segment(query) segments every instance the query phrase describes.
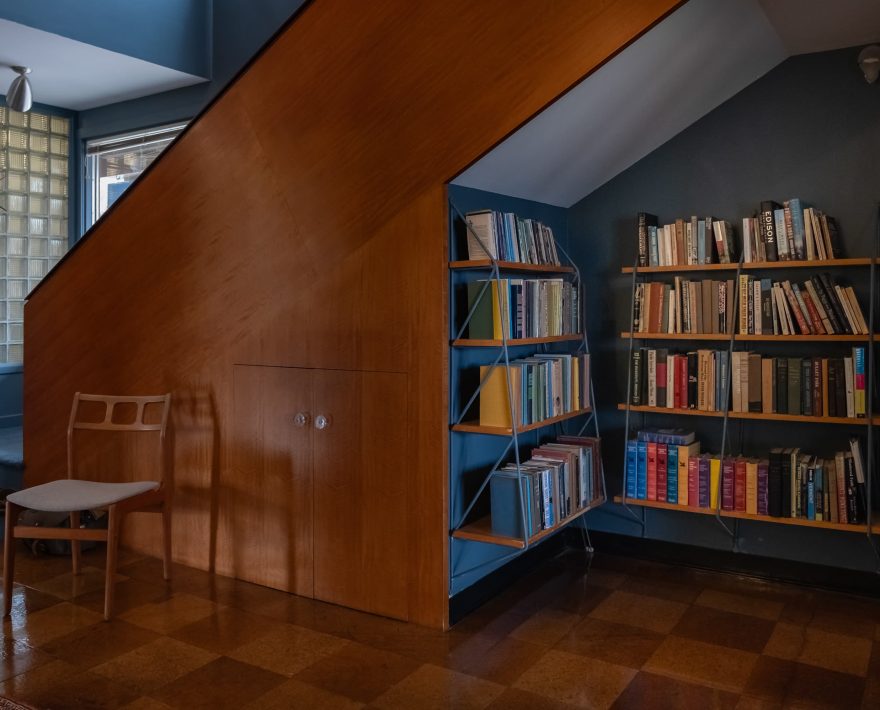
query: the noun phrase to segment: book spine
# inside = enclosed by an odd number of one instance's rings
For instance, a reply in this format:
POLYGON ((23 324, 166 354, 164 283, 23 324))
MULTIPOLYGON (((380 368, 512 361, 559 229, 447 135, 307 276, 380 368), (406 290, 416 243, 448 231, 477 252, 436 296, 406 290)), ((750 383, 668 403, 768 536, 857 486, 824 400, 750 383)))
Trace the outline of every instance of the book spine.
POLYGON ((769 493, 768 489, 769 477, 769 465, 767 460, 760 460, 757 466, 757 513, 760 515, 769 515, 769 493))
POLYGON ((689 506, 695 507, 699 505, 699 456, 688 457, 687 482, 687 486, 688 496, 687 501, 689 506))
POLYGON ((782 285, 791 313, 793 313, 801 333, 804 334, 810 334, 811 330, 805 318, 789 281, 783 281, 782 285))
POLYGON ((763 242, 765 250, 765 257, 767 261, 779 261, 777 243, 777 238, 774 211, 775 203, 771 202, 762 202, 760 212, 762 242, 763 242))
POLYGON ((722 462, 721 473, 721 509, 732 512, 735 508, 735 468, 733 459, 729 458, 725 458, 722 462))
POLYGON ((666 502, 674 504, 678 504, 678 475, 679 467, 678 463, 679 447, 671 445, 667 446, 667 473, 666 480, 667 484, 666 495, 666 502))
POLYGON ((647 442, 639 441, 637 444, 637 456, 636 497, 643 500, 647 498, 647 442))
POLYGON ((866 382, 865 359, 865 348, 860 346, 853 348, 853 389, 854 411, 855 416, 863 419, 866 415, 866 382))
POLYGON ((666 444, 656 444, 657 451, 656 456, 656 500, 659 502, 666 502, 667 490, 668 465, 667 458, 668 448, 666 444))
POLYGON ((747 503, 747 467, 745 459, 736 459, 734 463, 734 484, 733 488, 734 502, 734 510, 741 512, 745 512, 747 503))
POLYGON ((648 259, 649 255, 647 226, 647 218, 646 213, 638 213, 638 262, 639 266, 647 266, 649 262, 648 259))
POLYGON ((698 499, 700 507, 709 507, 710 504, 709 457, 700 457, 698 467, 698 499))
POLYGON ((768 507, 768 515, 775 517, 782 517, 782 461, 780 452, 772 451, 768 463, 768 495, 767 499, 768 507))
POLYGON ((657 444, 649 441, 647 451, 647 500, 657 501, 657 444))

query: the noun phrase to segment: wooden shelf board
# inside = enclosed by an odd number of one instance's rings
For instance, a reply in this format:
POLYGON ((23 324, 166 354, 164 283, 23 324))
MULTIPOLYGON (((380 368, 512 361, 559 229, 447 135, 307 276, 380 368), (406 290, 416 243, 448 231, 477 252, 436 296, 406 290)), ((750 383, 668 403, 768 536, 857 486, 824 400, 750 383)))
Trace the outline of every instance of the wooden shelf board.
MULTIPOLYGON (((746 342, 767 341, 788 342, 792 341, 807 342, 868 342, 869 335, 743 335, 735 334, 734 342, 746 342)), ((706 341, 729 341, 730 334, 702 334, 680 333, 633 333, 633 340, 683 340, 706 341)), ((620 337, 624 339, 630 339, 630 332, 621 332, 620 337)))
MULTIPOLYGON (((872 258, 840 258, 842 259, 818 260, 780 261, 770 261, 743 263, 742 271, 753 271, 773 269, 812 268, 827 268, 868 266, 872 263, 872 258)), ((728 264, 678 265, 672 266, 650 266, 638 267, 638 273, 675 273, 721 271, 737 271, 738 263, 728 264)), ((634 269, 630 265, 621 269, 622 274, 631 274, 634 269)))
MULTIPOLYGON (((511 339, 507 341, 509 347, 528 345, 583 340, 583 334, 571 334, 569 335, 528 338, 511 339)), ((464 338, 451 341, 452 345, 458 347, 501 347, 503 344, 502 340, 490 339, 473 339, 464 338)))
MULTIPOLYGON (((729 419, 741 419, 812 423, 817 424, 837 424, 866 426, 870 421, 866 418, 830 417, 785 414, 779 413, 745 412, 736 412, 730 411, 729 419)), ((693 416, 724 417, 724 411, 707 411, 692 409, 656 407, 637 405, 630 405, 629 410, 635 412, 693 416)), ((624 412, 628 406, 624 403, 619 403, 617 409, 624 412)), ((874 424, 880 424, 880 417, 874 417, 874 424)))
MULTIPOLYGON (((814 521, 797 518, 777 517, 722 510, 720 513, 722 517, 740 519, 779 524, 827 529, 866 534, 866 528, 864 524, 854 525, 820 521, 814 521)), ((663 502, 638 499, 626 498, 625 502, 629 505, 666 510, 707 515, 714 515, 715 511, 709 508, 685 506, 663 502)), ((624 499, 620 496, 614 496, 614 503, 623 503, 624 499)), ((880 524, 873 526, 874 531, 880 531, 880 524)))
MULTIPOLYGON (((574 273, 574 268, 569 266, 557 265, 540 265, 515 262, 500 261, 497 262, 499 269, 508 271, 531 272, 554 273, 574 273)), ((481 260, 468 260, 450 261, 449 268, 455 270, 482 269, 491 268, 492 262, 487 259, 481 260)))
MULTIPOLYGON (((451 425, 451 430, 457 432, 487 434, 492 435, 511 436, 513 432, 510 427, 487 426, 481 425, 477 422, 462 422, 464 423, 451 425)), ((581 415, 590 413, 591 408, 585 408, 540 421, 535 423, 518 427, 517 432, 522 433, 547 426, 562 421, 576 417, 581 415)))
MULTIPOLYGON (((519 549, 525 549, 525 543, 523 539, 499 535, 491 530, 491 516, 487 515, 451 532, 453 538, 499 545, 519 549)), ((550 528, 543 530, 530 538, 529 544, 533 545, 556 532, 574 520, 605 502, 604 497, 595 500, 583 509, 576 512, 550 528)))

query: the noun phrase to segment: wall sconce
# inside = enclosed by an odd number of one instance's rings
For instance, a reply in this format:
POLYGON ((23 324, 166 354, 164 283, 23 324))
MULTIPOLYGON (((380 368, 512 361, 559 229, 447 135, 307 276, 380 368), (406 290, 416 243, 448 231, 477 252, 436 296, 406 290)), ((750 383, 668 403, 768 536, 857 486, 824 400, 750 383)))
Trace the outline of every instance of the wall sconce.
POLYGON ((859 54, 858 61, 867 82, 871 84, 875 83, 880 75, 880 45, 871 45, 864 48, 859 54))
POLYGON ((27 67, 17 66, 12 66, 11 69, 19 75, 13 79, 6 96, 6 104, 13 110, 21 112, 26 112, 30 110, 32 106, 32 91, 30 83, 27 77, 31 70, 27 67))

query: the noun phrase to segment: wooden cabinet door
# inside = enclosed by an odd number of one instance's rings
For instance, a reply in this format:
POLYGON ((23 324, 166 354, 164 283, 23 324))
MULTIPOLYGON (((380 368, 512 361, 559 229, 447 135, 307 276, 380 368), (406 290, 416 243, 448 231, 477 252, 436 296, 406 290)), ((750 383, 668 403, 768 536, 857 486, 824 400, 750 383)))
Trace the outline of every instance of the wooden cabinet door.
POLYGON ((407 406, 407 375, 399 373, 314 370, 314 424, 313 433, 315 598, 396 618, 407 619, 407 532, 406 483, 409 472, 406 444, 407 406), (328 417, 330 423, 324 428, 320 428, 320 416, 328 417))
POLYGON ((234 540, 236 576, 260 584, 310 597, 314 596, 312 500, 312 421, 295 422, 297 413, 309 414, 313 395, 311 369, 253 366, 235 366, 234 371, 234 420, 232 449, 230 453, 232 469, 230 503, 234 540))

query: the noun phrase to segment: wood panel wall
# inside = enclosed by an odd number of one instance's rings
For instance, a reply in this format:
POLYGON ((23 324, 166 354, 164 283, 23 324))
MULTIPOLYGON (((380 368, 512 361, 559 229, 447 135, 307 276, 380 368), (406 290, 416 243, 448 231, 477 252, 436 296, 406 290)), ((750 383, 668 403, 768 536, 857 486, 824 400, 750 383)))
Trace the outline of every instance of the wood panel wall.
MULTIPOLYGON (((410 477, 409 601, 403 617, 436 627, 447 624, 447 367, 446 182, 676 6, 679 0, 512 0, 377 0, 368 4, 346 0, 315 0, 129 191, 27 302, 25 324, 25 454, 28 485, 63 475, 65 423, 73 392, 174 392, 175 559, 188 564, 229 573, 240 551, 224 517, 230 487, 225 444, 231 423, 232 371, 235 363, 396 371, 410 374, 408 455, 413 465, 395 474, 410 477)), ((159 526, 133 520, 127 539, 135 548, 157 554, 159 526)))

